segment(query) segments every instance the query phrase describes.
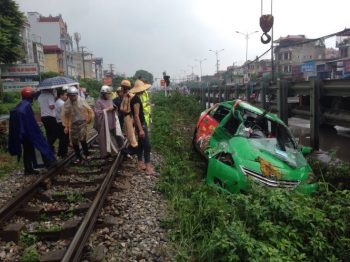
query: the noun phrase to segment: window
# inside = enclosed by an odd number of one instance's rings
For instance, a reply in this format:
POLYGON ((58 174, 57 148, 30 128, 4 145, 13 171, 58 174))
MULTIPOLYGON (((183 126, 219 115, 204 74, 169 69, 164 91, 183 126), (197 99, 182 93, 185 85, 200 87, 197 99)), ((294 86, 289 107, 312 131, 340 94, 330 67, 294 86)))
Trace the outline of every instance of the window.
POLYGON ((287 73, 291 73, 292 69, 291 65, 286 65, 284 66, 283 67, 283 72, 287 73))
POLYGON ((291 60, 291 52, 286 52, 282 55, 284 56, 283 59, 286 60, 291 60))
POLYGON ((240 121, 231 114, 228 120, 224 126, 222 127, 231 135, 235 135, 240 124, 240 121))
POLYGON ((231 111, 227 108, 222 106, 218 106, 217 109, 212 110, 210 113, 210 114, 216 121, 221 122, 221 120, 231 111))

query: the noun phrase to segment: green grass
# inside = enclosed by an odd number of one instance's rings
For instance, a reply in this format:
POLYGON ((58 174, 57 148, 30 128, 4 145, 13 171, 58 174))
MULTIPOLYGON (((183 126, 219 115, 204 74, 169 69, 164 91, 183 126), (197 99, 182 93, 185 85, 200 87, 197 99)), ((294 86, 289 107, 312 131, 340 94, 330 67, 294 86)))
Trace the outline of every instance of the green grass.
POLYGON ((22 262, 31 262, 38 261, 39 259, 39 254, 35 246, 34 245, 25 249, 20 260, 22 262))
POLYGON ((22 169, 23 167, 22 158, 20 162, 17 161, 17 157, 15 157, 11 156, 8 152, 4 152, 6 151, 0 149, 0 180, 3 179, 13 172, 16 168, 20 167, 22 169))
MULTIPOLYGON (((321 183, 319 191, 313 196, 305 196, 281 189, 272 190, 264 187, 256 186, 248 193, 232 194, 221 193, 206 185, 203 178, 206 172, 206 165, 198 156, 189 150, 195 123, 201 109, 195 99, 174 94, 167 98, 160 94, 154 94, 152 98, 155 105, 153 112, 152 141, 152 147, 164 157, 164 161, 159 168, 161 175, 158 187, 167 199, 168 215, 162 222, 163 227, 170 229, 169 238, 177 248, 174 260, 180 261, 346 261, 350 255, 350 195, 349 191, 328 183, 329 176, 322 176, 319 170, 315 170, 319 177, 323 177, 325 182, 321 183)), ((327 172, 332 173, 328 168, 327 172)))
POLYGON ((29 246, 33 245, 38 242, 38 240, 37 236, 23 231, 21 231, 20 237, 20 241, 27 246, 29 246))

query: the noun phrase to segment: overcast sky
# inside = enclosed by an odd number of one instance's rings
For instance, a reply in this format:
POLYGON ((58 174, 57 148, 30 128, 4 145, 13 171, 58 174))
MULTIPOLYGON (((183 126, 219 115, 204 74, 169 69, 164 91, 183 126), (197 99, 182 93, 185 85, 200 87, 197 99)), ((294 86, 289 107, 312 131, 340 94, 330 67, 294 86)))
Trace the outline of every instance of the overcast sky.
MULTIPOLYGON (((85 46, 97 56, 103 57, 105 66, 110 63, 114 64, 117 71, 132 76, 138 68, 150 71, 155 77, 159 77, 165 69, 172 78, 183 77, 184 73, 190 74, 194 65, 194 73, 199 74, 199 63, 195 59, 207 59, 203 64, 203 74, 213 74, 216 69, 216 61, 215 54, 207 50, 226 49, 219 54, 221 71, 231 64, 242 64, 245 60, 245 39, 243 35, 235 33, 235 31, 252 32, 259 29, 259 33, 249 36, 248 60, 262 53, 270 47, 260 42, 261 30, 259 24, 259 18, 261 14, 261 0, 15 0, 23 12, 36 11, 45 16, 62 14, 64 20, 68 26, 69 33, 80 32, 82 40, 80 44, 85 46)), ((273 12, 275 20, 274 29, 274 39, 291 34, 304 34, 310 38, 314 38, 333 33, 350 27, 349 9, 350 5, 350 0, 281 0, 273 2, 273 12)), ((270 13, 270 0, 263 0, 264 13, 270 13)))

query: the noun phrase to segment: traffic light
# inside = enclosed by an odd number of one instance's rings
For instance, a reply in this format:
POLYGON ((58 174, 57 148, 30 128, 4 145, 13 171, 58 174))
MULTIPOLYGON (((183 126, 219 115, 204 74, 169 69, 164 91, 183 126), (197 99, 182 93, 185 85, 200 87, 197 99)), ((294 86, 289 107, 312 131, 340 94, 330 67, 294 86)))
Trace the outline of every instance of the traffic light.
POLYGON ((170 76, 168 75, 164 75, 163 78, 167 87, 170 86, 170 76))

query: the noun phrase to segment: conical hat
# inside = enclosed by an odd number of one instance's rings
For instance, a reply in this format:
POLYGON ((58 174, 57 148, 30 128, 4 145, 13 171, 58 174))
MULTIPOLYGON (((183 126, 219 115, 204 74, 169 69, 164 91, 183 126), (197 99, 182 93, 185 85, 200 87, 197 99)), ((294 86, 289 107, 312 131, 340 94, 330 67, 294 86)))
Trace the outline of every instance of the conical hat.
POLYGON ((146 90, 152 85, 148 84, 144 84, 141 80, 136 80, 135 83, 134 87, 128 92, 133 93, 135 94, 146 90))

